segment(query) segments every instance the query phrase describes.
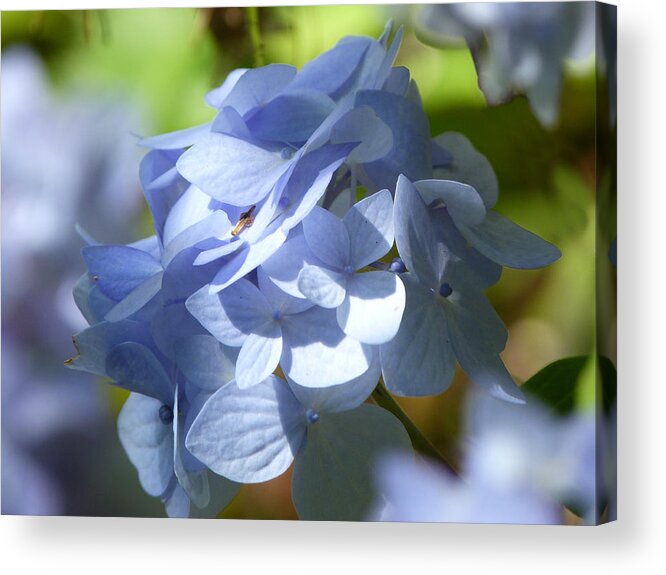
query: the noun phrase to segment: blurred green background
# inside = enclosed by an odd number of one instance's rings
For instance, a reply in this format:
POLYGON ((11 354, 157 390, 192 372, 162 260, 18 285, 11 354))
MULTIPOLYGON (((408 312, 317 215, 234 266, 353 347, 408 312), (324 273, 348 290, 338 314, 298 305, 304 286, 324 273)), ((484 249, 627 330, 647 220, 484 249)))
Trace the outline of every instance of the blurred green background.
MULTIPOLYGON (((397 63, 408 67, 421 92, 433 136, 450 130, 462 132, 494 165, 500 184, 498 211, 557 245, 564 256, 547 270, 525 271, 506 270, 501 280, 488 294, 509 329, 509 342, 503 356, 509 370, 520 383, 554 359, 593 352, 595 337, 595 244, 609 244, 616 230, 603 230, 604 238, 595 237, 595 88, 593 60, 567 68, 559 123, 551 130, 544 129, 534 117, 524 97, 502 106, 489 109, 478 87, 474 65, 467 47, 443 50, 420 44, 412 25, 415 6, 372 6, 267 7, 258 9, 266 63, 283 62, 300 66, 335 44, 342 36, 356 34, 379 37, 388 18, 407 27, 397 63)), ((211 120, 213 112, 204 102, 205 92, 220 84, 231 69, 253 66, 253 49, 247 25, 247 12, 241 8, 86 11, 6 12, 2 14, 2 52, 17 44, 29 44, 43 57, 56 91, 64 96, 71 89, 123 94, 131 99, 145 114, 154 134, 184 128, 211 120)), ((404 409, 449 460, 458 460, 457 440, 464 398, 469 385, 459 371, 452 387, 439 397, 399 400, 404 409)), ((90 486, 92 497, 100 497, 107 513, 163 516, 162 505, 142 492, 133 469, 119 447, 99 468, 100 484, 90 486)), ((244 486, 223 517, 295 518, 290 496, 290 473, 273 481, 256 486, 244 486)), ((110 411, 116 414, 124 399, 123 393, 104 385, 110 411)), ((147 211, 138 235, 152 232, 147 211)))

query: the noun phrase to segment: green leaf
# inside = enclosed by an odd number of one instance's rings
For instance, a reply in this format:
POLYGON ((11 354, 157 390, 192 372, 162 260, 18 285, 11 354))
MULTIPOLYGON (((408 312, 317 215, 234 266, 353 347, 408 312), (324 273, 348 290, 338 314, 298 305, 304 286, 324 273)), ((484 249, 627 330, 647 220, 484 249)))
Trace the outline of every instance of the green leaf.
MULTIPOLYGON (((577 356, 556 361, 545 367, 527 381, 522 387, 527 396, 537 399, 549 406, 558 414, 565 415, 572 412, 582 397, 584 406, 589 405, 589 389, 579 390, 579 384, 587 389, 590 375, 583 372, 591 356, 577 356)), ((606 414, 615 402, 617 377, 616 370, 611 361, 603 356, 598 356, 594 400, 597 393, 601 393, 600 404, 606 414)))

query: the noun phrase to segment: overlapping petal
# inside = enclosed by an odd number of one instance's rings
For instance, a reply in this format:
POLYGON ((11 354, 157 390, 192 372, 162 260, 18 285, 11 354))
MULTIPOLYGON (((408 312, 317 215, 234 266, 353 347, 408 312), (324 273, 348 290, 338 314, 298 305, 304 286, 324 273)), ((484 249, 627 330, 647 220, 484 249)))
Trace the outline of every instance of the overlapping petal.
POLYGON ((305 415, 300 404, 284 381, 272 375, 265 381, 246 390, 240 390, 234 382, 219 389, 206 403, 192 425, 186 439, 186 447, 213 471, 232 480, 247 483, 263 482, 282 474, 290 465, 302 442, 306 427, 305 415))
POLYGON ((347 281, 345 299, 337 309, 336 314, 338 324, 347 335, 368 344, 381 344, 391 340, 399 329, 405 305, 405 290, 402 282, 398 276, 390 272, 379 271, 355 274, 347 281))
POLYGON ((556 261, 562 255, 558 248, 535 234, 521 227, 494 211, 490 211, 482 223, 474 226, 462 226, 461 231, 471 244, 483 254, 490 259, 504 266, 520 269, 531 269, 546 266, 556 261))
POLYGON ((374 405, 363 405, 351 411, 327 414, 316 423, 308 428, 307 440, 303 448, 296 458, 292 483, 292 499, 301 520, 344 520, 349 521, 363 519, 372 504, 374 492, 372 471, 375 458, 384 450, 397 449, 412 449, 409 437, 399 421, 390 413, 374 405))

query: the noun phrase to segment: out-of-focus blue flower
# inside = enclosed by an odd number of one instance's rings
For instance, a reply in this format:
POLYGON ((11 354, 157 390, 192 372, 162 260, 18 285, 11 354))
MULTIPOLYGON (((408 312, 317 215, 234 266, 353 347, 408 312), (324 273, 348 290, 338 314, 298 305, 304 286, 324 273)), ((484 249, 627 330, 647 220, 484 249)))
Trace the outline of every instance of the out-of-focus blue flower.
POLYGON ((333 387, 308 389, 272 376, 249 389, 241 390, 234 381, 219 389, 204 406, 191 427, 186 440, 187 448, 214 471, 233 480, 245 483, 263 482, 281 474, 294 462, 292 497, 300 519, 336 520, 359 520, 366 514, 372 501, 372 463, 377 454, 386 449, 410 449, 410 441, 405 430, 394 416, 378 407, 362 403, 373 390, 380 368, 374 365, 375 377, 333 387))
POLYGON ((58 475, 49 461, 44 461, 39 455, 47 448, 62 445, 67 438, 75 437, 86 431, 88 435, 99 432, 99 423, 106 421, 100 394, 79 378, 69 378, 45 365, 40 365, 29 358, 34 352, 22 345, 11 331, 3 329, 2 350, 2 514, 59 515, 67 511, 65 496, 68 491, 68 484, 61 485, 58 475))
POLYGON ((69 295, 82 269, 81 262, 71 256, 82 243, 75 230, 76 222, 94 229, 103 238, 127 229, 139 207, 137 171, 140 159, 130 132, 145 123, 136 109, 121 98, 80 91, 53 93, 39 57, 27 48, 17 47, 2 53, 2 428, 2 513, 33 514, 90 513, 78 490, 95 462, 94 456, 107 441, 106 428, 111 425, 98 390, 90 386, 90 375, 62 372, 62 359, 68 351, 69 335, 85 325, 69 295), (76 468, 62 463, 66 458, 89 463, 76 468), (95 442, 95 451, 91 451, 88 442, 95 442), (56 462, 52 453, 61 454, 56 462))
POLYGON ((377 490, 385 496, 385 501, 378 501, 371 519, 390 521, 497 523, 550 524, 563 522, 562 505, 566 504, 582 511, 586 521, 594 522, 596 510, 595 424, 593 414, 572 416, 566 419, 559 419, 533 402, 520 406, 498 401, 486 395, 475 395, 467 415, 461 478, 457 478, 435 464, 417 461, 414 457, 396 453, 385 456, 376 469, 377 490))
POLYGON ((565 418, 558 417, 531 398, 525 406, 510 405, 479 395, 470 402, 466 423, 466 472, 480 481, 515 488, 527 487, 553 500, 570 505, 581 512, 586 519, 593 521, 596 511, 597 500, 601 494, 597 492, 596 440, 595 417, 593 412, 572 415, 565 418))
POLYGON ((544 125, 551 126, 556 122, 559 112, 559 101, 563 76, 564 60, 570 58, 586 58, 593 53, 595 38, 595 5, 591 2, 528 2, 486 3, 482 2, 424 6, 417 14, 417 23, 424 41, 437 45, 445 45, 457 38, 466 41, 474 58, 482 91, 491 105, 503 103, 519 92, 526 95, 535 114, 544 125))
POLYGON ((399 327, 404 305, 404 287, 396 275, 386 271, 356 272, 385 256, 393 245, 393 205, 390 191, 383 190, 353 205, 342 220, 323 208, 316 207, 303 222, 303 242, 295 236, 265 264, 263 269, 276 275, 279 286, 300 297, 304 296, 319 306, 336 310, 338 325, 348 335, 364 343, 381 344, 393 338, 399 327))
POLYGON ((3 265, 10 269, 12 281, 3 280, 3 294, 18 294, 30 288, 33 271, 31 267, 33 257, 43 257, 55 264, 71 269, 69 252, 79 242, 75 230, 75 224, 94 228, 100 237, 108 237, 127 227, 127 222, 139 209, 136 172, 139 158, 129 131, 142 125, 138 113, 121 100, 93 98, 83 93, 73 94, 60 100, 50 93, 41 63, 35 55, 26 48, 15 48, 5 54, 2 76, 2 114, 3 168, 2 172, 3 236, 8 239, 3 250, 3 265))
POLYGON ((452 475, 448 470, 433 463, 417 460, 414 456, 395 453, 383 456, 376 468, 377 488, 383 495, 384 501, 376 506, 367 519, 373 521, 413 522, 540 524, 559 524, 562 519, 556 505, 529 492, 497 488, 487 484, 478 485, 470 481, 464 481, 452 475))

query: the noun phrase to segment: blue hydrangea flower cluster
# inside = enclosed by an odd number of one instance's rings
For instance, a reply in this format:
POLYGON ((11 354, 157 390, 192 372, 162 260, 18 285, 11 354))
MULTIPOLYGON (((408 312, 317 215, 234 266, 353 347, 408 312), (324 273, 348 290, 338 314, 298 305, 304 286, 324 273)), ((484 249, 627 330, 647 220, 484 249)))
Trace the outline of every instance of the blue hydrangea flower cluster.
POLYGON ((551 126, 557 121, 565 58, 583 59, 591 56, 594 50, 595 2, 512 2, 500 3, 470 2, 424 6, 416 18, 423 39, 434 45, 446 45, 463 39, 469 47, 476 65, 480 86, 489 104, 494 105, 508 101, 517 93, 526 95, 534 113, 544 126, 551 126))
POLYGON ((225 506, 242 483, 262 482, 279 476, 293 463, 293 501, 301 519, 360 519, 367 513, 373 495, 372 463, 377 453, 390 448, 411 448, 409 436, 397 418, 383 408, 365 403, 382 376, 392 393, 416 396, 438 394, 449 386, 457 362, 477 386, 506 401, 523 402, 521 394, 499 357, 507 339, 506 329, 483 292, 498 280, 503 266, 534 269, 557 260, 559 249, 493 211, 499 188, 489 163, 461 134, 448 133, 433 139, 417 88, 407 69, 393 66, 402 31, 389 44, 390 25, 379 40, 349 36, 301 69, 275 64, 256 69, 235 71, 205 99, 216 111, 212 123, 142 141, 149 150, 141 166, 141 182, 155 222, 155 235, 130 245, 88 245, 82 252, 88 271, 75 289, 75 299, 91 326, 74 337, 78 353, 69 366, 109 377, 114 384, 132 392, 118 420, 121 440, 147 493, 163 498, 169 515, 208 514, 214 507, 211 481, 217 477, 215 506, 225 506))

